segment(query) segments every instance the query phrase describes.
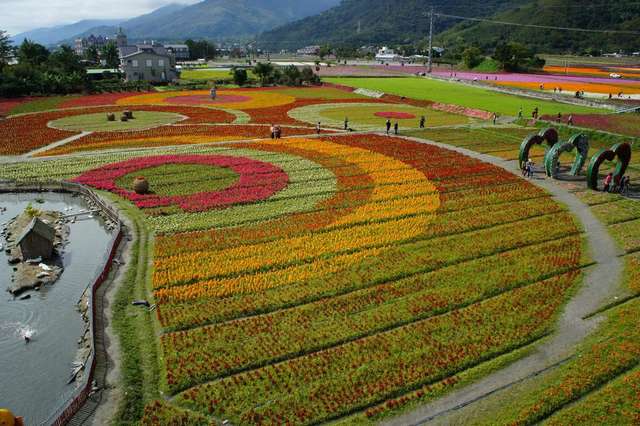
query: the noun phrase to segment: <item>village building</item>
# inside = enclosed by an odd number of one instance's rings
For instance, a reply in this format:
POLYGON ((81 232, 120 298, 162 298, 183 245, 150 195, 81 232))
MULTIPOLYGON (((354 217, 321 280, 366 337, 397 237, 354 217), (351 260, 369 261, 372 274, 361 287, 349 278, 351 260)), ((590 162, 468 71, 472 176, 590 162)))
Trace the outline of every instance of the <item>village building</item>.
POLYGON ((146 81, 156 83, 163 83, 170 82, 178 78, 178 72, 176 68, 176 59, 173 53, 163 45, 155 42, 131 45, 128 44, 127 38, 121 28, 116 37, 116 43, 119 54, 121 71, 124 76, 126 81, 146 81))
POLYGON ((303 48, 297 50, 297 55, 302 56, 316 56, 320 53, 321 47, 318 45, 314 45, 310 46, 307 46, 303 48))
POLYGON ((188 46, 184 44, 169 44, 164 46, 170 54, 174 56, 176 61, 186 61, 190 60, 190 51, 188 46))
POLYGON ((395 50, 384 46, 378 52, 375 57, 376 61, 380 61, 381 63, 390 62, 397 62, 403 59, 403 57, 395 52, 395 50))
POLYGON ((74 43, 74 51, 80 56, 84 56, 84 55, 88 48, 95 47, 100 51, 109 41, 109 39, 105 37, 101 36, 96 36, 92 34, 88 37, 85 37, 76 39, 74 43))
POLYGON ((19 246, 24 260, 41 258, 44 259, 49 259, 53 256, 53 252, 55 239, 55 230, 38 218, 33 219, 18 238, 16 242, 17 246, 19 246))

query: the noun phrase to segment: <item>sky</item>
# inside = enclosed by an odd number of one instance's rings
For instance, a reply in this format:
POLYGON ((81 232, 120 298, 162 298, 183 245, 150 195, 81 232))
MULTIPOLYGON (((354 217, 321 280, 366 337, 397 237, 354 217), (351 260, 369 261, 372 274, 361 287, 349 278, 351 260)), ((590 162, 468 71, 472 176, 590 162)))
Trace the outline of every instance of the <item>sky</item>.
POLYGON ((0 30, 4 30, 13 35, 32 29, 73 23, 85 19, 128 19, 150 12, 160 7, 173 3, 193 4, 202 0, 108 0, 104 1, 98 0, 0 0, 0 30))

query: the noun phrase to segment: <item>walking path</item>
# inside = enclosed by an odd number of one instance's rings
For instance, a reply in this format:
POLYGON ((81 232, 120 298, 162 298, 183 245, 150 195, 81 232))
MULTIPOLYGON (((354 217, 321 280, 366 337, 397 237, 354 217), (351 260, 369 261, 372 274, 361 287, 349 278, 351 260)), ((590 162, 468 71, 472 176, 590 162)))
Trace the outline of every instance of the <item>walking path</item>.
MULTIPOLYGON (((612 301, 619 292, 623 266, 620 258, 621 252, 603 224, 597 220, 588 207, 565 188, 548 179, 533 179, 533 183, 551 193, 556 201, 563 203, 578 218, 585 230, 592 260, 597 263, 586 270, 583 284, 575 296, 566 306, 553 335, 538 347, 534 352, 503 369, 499 370, 480 380, 416 410, 389 420, 384 425, 417 425, 427 423, 441 416, 462 408, 535 375, 569 358, 575 352, 576 346, 593 331, 599 322, 597 317, 586 320, 582 319, 612 301)), ((495 165, 515 174, 520 174, 517 161, 507 161, 466 149, 416 138, 406 138, 417 142, 430 144, 458 152, 473 158, 495 165)))
POLYGON ((82 132, 82 133, 75 135, 45 146, 29 152, 29 153, 24 154, 24 157, 32 157, 49 150, 62 146, 84 137, 89 135, 93 132, 82 132))

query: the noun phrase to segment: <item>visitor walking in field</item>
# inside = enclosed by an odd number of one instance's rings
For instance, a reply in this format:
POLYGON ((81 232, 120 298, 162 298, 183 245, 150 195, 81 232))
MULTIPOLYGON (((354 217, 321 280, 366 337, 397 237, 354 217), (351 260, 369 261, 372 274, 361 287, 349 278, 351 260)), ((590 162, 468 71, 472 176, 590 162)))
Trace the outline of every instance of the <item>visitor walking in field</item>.
POLYGON ((521 106, 518 113, 518 119, 522 119, 523 117, 523 110, 521 106))
POLYGON ((345 117, 344 122, 344 129, 346 132, 349 128, 349 122, 348 117, 345 117))
POLYGON ((321 122, 318 122, 316 125, 316 133, 319 134, 321 133, 321 122))
POLYGON ((419 125, 420 129, 424 129, 425 127, 426 119, 427 118, 423 115, 420 120, 420 121, 419 125))
POLYGON ((573 126, 574 124, 573 115, 569 115, 569 117, 567 123, 569 126, 573 126))
POLYGON ((389 135, 390 133, 391 126, 391 122, 389 118, 386 123, 386 134, 389 135))
POLYGON ((270 128, 271 138, 271 139, 275 139, 275 128, 274 124, 271 124, 270 128))
POLYGON ((399 123, 396 121, 394 125, 394 134, 397 135, 399 134, 399 123))
POLYGON ((496 113, 494 113, 493 116, 493 125, 496 125, 497 123, 498 118, 498 114, 496 113))

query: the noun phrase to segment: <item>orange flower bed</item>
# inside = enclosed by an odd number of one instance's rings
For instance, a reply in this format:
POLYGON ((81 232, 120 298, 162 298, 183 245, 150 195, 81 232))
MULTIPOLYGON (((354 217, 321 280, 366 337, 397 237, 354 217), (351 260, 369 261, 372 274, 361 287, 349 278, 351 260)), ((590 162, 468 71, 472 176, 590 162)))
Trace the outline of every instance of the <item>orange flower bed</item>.
MULTIPOLYGON (((172 126, 165 126, 149 130, 133 132, 103 133, 95 133, 41 154, 40 156, 47 156, 67 154, 75 152, 122 148, 167 146, 211 143, 236 140, 270 138, 270 127, 265 125, 256 126, 236 125, 174 125, 172 126)), ((283 129, 283 136, 293 136, 309 134, 311 129, 303 128, 288 128, 283 129)))
MULTIPOLYGON (((600 76, 609 77, 611 73, 609 70, 591 67, 568 67, 566 68, 562 66, 545 66, 543 70, 548 73, 561 74, 574 74, 585 75, 600 76)), ((639 78, 640 74, 636 73, 628 72, 615 72, 624 77, 635 78, 639 78)), ((626 68, 611 68, 617 70, 623 70, 626 68)))

